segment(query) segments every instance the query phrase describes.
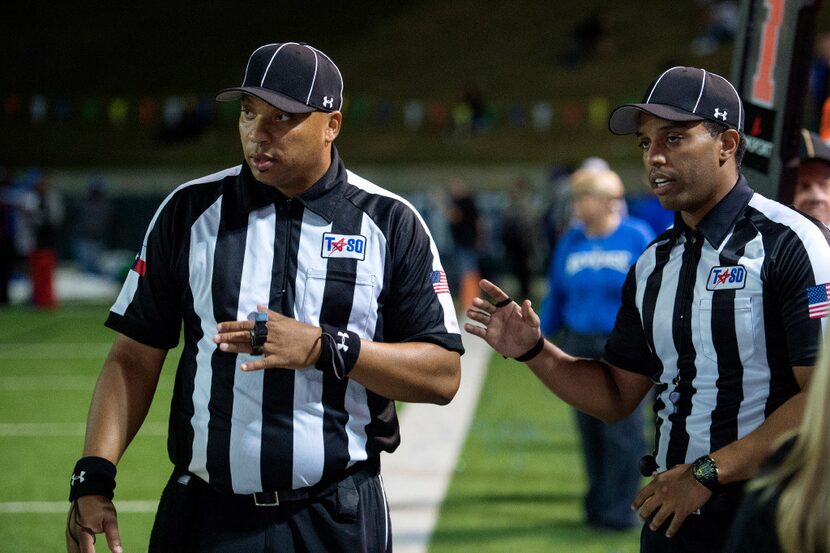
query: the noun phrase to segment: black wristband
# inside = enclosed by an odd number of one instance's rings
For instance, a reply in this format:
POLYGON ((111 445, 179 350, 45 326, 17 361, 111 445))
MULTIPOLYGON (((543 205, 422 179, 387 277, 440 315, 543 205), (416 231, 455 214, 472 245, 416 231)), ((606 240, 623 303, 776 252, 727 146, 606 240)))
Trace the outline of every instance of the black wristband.
POLYGON ((69 499, 71 503, 81 497, 91 495, 100 495, 112 499, 114 495, 116 470, 116 466, 108 460, 100 457, 91 456, 84 457, 77 461, 71 478, 69 499))
POLYGON ((359 336, 354 332, 346 330, 341 330, 331 325, 323 324, 321 338, 321 355, 314 367, 324 372, 331 371, 334 376, 341 380, 345 379, 356 363, 360 352, 361 342, 359 336))
POLYGON ((531 360, 535 357, 543 350, 544 346, 544 337, 540 336, 538 340, 534 346, 530 348, 527 352, 522 355, 515 358, 517 361, 524 362, 531 360))

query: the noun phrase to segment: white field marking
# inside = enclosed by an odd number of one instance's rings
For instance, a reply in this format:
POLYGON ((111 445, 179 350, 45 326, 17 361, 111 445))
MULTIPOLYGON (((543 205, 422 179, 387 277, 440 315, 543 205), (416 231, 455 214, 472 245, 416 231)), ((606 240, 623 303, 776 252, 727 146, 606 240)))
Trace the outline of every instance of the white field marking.
MULTIPOLYGON (((85 435, 86 423, 0 423, 0 437, 48 437, 81 436, 85 435)), ((142 425, 138 435, 149 436, 167 436, 167 422, 148 422, 142 425)))
POLYGON ((400 416, 401 445, 396 452, 382 457, 382 475, 391 513, 393 549, 397 553, 426 553, 442 503, 473 417, 492 351, 482 339, 463 333, 462 338, 466 352, 461 360, 462 376, 460 389, 448 406, 415 403, 406 405, 400 416))
MULTIPOLYGON (((111 341, 102 343, 0 343, 0 359, 23 359, 33 361, 40 359, 96 359, 103 360, 112 345, 111 341)), ((0 364, 0 369, 4 368, 0 364)))
MULTIPOLYGON (((36 513, 41 514, 66 513, 68 509, 69 505, 68 501, 30 501, 26 502, 0 502, 0 514, 29 514, 36 513)), ((155 513, 158 506, 158 501, 131 500, 115 500, 115 504, 117 512, 122 513, 155 513)))
POLYGON ((97 379, 97 375, 82 376, 62 375, 26 375, 24 376, 0 376, 0 392, 16 391, 92 391, 97 379))

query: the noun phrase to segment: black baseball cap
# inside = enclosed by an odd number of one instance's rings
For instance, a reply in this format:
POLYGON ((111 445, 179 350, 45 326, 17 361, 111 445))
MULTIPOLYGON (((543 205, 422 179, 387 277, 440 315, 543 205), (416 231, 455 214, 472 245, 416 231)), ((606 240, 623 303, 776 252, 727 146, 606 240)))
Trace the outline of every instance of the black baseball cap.
POLYGON ((666 120, 678 122, 708 120, 714 121, 743 132, 744 112, 741 97, 729 81, 718 75, 699 68, 687 67, 674 67, 662 73, 649 87, 642 102, 638 104, 626 104, 617 108, 612 112, 609 122, 609 128, 612 133, 620 135, 637 133, 641 113, 645 112, 666 120))
POLYGON ((263 45, 256 49, 249 58, 241 86, 221 90, 215 98, 219 101, 232 101, 239 100, 243 94, 249 94, 257 97, 277 108, 288 113, 305 113, 315 111, 333 112, 342 109, 343 80, 340 71, 331 59, 321 51, 304 43, 287 42, 263 45))
POLYGON ((830 164, 830 148, 822 139, 819 135, 806 129, 801 129, 799 145, 799 159, 803 161, 812 159, 816 159, 830 164))

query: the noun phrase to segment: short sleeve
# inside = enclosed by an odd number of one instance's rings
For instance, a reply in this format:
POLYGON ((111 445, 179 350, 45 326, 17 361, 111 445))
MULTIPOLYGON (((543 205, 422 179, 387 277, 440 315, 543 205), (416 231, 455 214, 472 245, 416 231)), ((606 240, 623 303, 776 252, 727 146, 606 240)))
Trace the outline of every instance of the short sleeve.
POLYGON ((174 229, 175 219, 173 212, 174 201, 165 200, 150 222, 144 241, 126 278, 119 295, 111 309, 105 325, 143 344, 163 349, 171 349, 178 345, 182 318, 181 305, 181 294, 182 286, 174 271, 176 234, 174 229))
POLYGON ((811 244, 794 237, 783 245, 775 255, 775 263, 771 265, 768 288, 776 294, 779 309, 790 362, 792 366, 813 366, 817 360, 822 332, 821 317, 811 315, 811 304, 822 303, 815 299, 816 293, 827 295, 827 284, 830 280, 830 250, 826 243, 820 243, 811 252, 811 244))
POLYGON ((400 203, 394 215, 395 219, 389 238, 392 263, 388 299, 384 306, 384 340, 390 342, 424 341, 438 344, 450 350, 464 353, 451 296, 437 248, 423 223, 412 209, 400 203))
POLYGON ((643 330, 641 317, 635 303, 636 287, 635 263, 629 270, 622 291, 622 302, 616 316, 614 327, 606 343, 603 360, 619 368, 652 377, 654 361, 643 330))

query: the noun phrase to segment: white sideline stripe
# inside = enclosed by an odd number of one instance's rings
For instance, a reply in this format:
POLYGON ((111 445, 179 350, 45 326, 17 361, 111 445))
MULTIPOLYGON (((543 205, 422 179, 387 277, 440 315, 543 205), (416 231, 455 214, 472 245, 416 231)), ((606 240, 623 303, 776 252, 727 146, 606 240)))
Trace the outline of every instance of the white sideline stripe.
MULTIPOLYGON (((69 505, 68 501, 31 501, 29 502, 0 502, 0 514, 45 514, 60 513, 65 514, 68 510, 69 505)), ((128 500, 115 500, 115 506, 118 513, 155 513, 158 506, 158 501, 128 500)))
MULTIPOLYGON (((84 436, 86 427, 86 423, 0 423, 0 437, 52 437, 75 436, 84 436)), ((151 436, 167 436, 167 423, 155 422, 148 422, 142 425, 138 435, 151 436)))
POLYGON ((29 375, 25 376, 0 376, 0 391, 75 391, 82 390, 91 392, 96 382, 97 376, 93 375, 87 376, 70 376, 48 375, 39 376, 35 375, 29 375))
POLYGON ((27 360, 48 359, 103 359, 107 354, 112 344, 110 341, 100 343, 0 343, 0 359, 23 359, 27 360))
POLYGON ((486 372, 491 350, 482 339, 462 332, 465 353, 462 357, 462 377, 460 389, 449 405, 407 404, 400 418, 401 445, 392 455, 384 454, 382 461, 382 474, 391 512, 393 548, 396 553, 425 553, 427 549, 447 489, 474 413, 486 372))

